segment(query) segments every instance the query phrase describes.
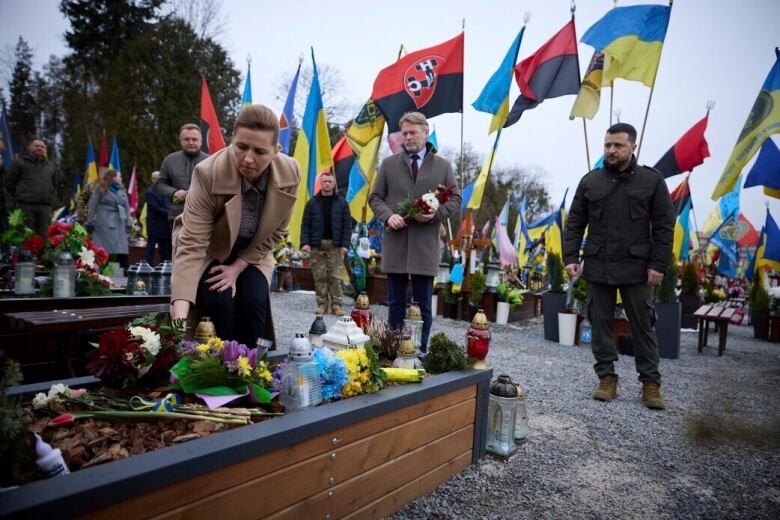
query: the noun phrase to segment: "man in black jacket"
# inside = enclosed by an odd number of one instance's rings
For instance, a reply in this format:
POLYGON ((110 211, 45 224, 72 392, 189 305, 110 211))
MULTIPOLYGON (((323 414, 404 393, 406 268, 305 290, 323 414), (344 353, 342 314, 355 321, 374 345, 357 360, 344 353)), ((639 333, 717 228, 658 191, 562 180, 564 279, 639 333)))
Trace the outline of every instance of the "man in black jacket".
POLYGON ((46 156, 46 145, 42 139, 36 138, 31 140, 25 152, 14 159, 9 167, 5 180, 5 186, 11 199, 9 205, 8 211, 18 208, 24 212, 26 225, 35 231, 37 235, 45 238, 52 218, 52 207, 56 201, 59 179, 56 167, 46 156))
POLYGON ((171 237, 168 225, 168 217, 170 209, 170 200, 158 193, 155 186, 157 183, 160 175, 160 171, 156 171, 151 174, 151 184, 146 193, 147 215, 147 220, 146 224, 147 236, 146 261, 151 265, 153 265, 155 246, 159 249, 159 261, 171 260, 171 237))
POLYGON ((669 192, 662 174, 652 168, 638 165, 633 154, 636 148, 636 129, 627 123, 617 123, 607 130, 604 152, 604 167, 590 172, 581 179, 569 212, 564 241, 564 259, 569 277, 580 276, 580 247, 587 226, 587 237, 583 248, 584 266, 583 271, 590 297, 589 314, 593 329, 592 348, 596 361, 594 368, 600 381, 592 396, 598 400, 609 401, 617 397, 617 377, 613 363, 618 357, 611 331, 618 288, 632 331, 636 366, 642 386, 641 400, 646 407, 663 410, 664 404, 660 389, 661 376, 658 371, 658 347, 654 328, 655 316, 652 289, 661 281, 672 256, 674 213, 669 192))
POLYGON ((335 189, 335 178, 332 172, 322 172, 320 176, 321 190, 306 203, 301 226, 301 250, 310 254, 309 260, 314 280, 317 304, 316 313, 323 314, 327 313, 329 299, 332 315, 343 316, 342 301, 341 274, 343 270, 343 258, 347 251, 351 236, 352 222, 348 203, 335 189))

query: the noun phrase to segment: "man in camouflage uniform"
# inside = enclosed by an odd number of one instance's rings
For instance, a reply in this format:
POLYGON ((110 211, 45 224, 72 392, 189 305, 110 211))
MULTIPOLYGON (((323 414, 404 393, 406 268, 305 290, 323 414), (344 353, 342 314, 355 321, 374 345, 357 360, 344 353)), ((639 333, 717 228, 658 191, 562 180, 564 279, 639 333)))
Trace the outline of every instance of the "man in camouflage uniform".
POLYGON ((306 203, 301 226, 301 250, 310 254, 309 260, 314 280, 317 304, 316 313, 323 314, 327 312, 329 299, 332 315, 343 316, 341 278, 344 254, 348 251, 351 236, 352 220, 347 201, 336 191, 335 178, 332 172, 320 173, 321 190, 306 203))

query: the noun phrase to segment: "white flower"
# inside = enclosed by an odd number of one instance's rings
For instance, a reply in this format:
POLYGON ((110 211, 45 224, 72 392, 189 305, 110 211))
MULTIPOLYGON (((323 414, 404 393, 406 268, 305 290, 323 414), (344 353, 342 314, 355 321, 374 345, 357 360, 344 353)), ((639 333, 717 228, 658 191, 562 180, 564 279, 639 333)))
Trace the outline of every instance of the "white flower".
POLYGON ((84 246, 82 246, 79 256, 81 263, 93 269, 96 267, 95 262, 95 252, 89 249, 84 246))
POLYGON ((422 199, 430 208, 431 212, 435 212, 439 206, 439 202, 434 192, 430 192, 423 195, 422 199))
POLYGON ((66 397, 70 397, 70 390, 68 386, 63 384, 53 384, 50 389, 48 395, 49 400, 57 400, 62 395, 66 397))
POLYGON ((159 334, 145 327, 129 327, 130 334, 134 337, 140 337, 143 341, 142 348, 155 357, 159 352, 161 346, 159 334))
POLYGON ((32 401, 33 408, 38 409, 47 407, 49 401, 47 395, 43 393, 37 393, 32 401))

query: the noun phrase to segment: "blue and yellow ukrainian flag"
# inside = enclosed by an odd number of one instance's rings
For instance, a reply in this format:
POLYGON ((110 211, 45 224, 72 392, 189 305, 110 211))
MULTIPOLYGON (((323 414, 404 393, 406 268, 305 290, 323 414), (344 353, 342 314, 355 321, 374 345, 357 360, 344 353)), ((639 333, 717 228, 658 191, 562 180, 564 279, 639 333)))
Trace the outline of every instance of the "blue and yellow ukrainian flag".
POLYGON ((242 109, 252 106, 251 80, 251 62, 247 62, 247 74, 243 93, 242 100, 242 109))
POLYGON ((568 188, 567 188, 560 206, 554 214, 554 217, 549 230, 546 236, 545 246, 548 253, 556 253, 563 259, 563 233, 565 229, 566 215, 565 205, 568 192, 568 188))
POLYGON ((122 172, 121 167, 121 163, 119 155, 119 149, 116 137, 112 137, 112 145, 108 168, 115 170, 121 177, 122 172))
POLYGON ((77 208, 77 201, 79 196, 81 192, 81 176, 77 173, 76 173, 73 180, 71 194, 69 204, 69 209, 72 211, 77 208))
POLYGON ((653 87, 671 12, 671 6, 655 5, 635 5, 637 6, 617 7, 611 10, 584 34, 581 41, 593 47, 604 54, 603 84, 607 84, 617 78, 640 82, 649 87, 653 87))
POLYGON ((374 180, 376 176, 376 165, 382 136, 386 122, 385 118, 370 98, 364 105, 346 133, 346 137, 356 157, 349 174, 349 184, 346 198, 349 204, 352 217, 359 222, 369 222, 374 214, 366 203, 374 180), (362 215, 365 207, 366 214, 362 215))
POLYGON ((690 212, 692 205, 692 200, 688 198, 678 216, 675 223, 673 239, 673 254, 675 259, 679 262, 688 261, 690 248, 690 212))
POLYGON ((493 114, 490 127, 489 134, 503 127, 506 122, 509 112, 509 95, 515 66, 525 28, 524 25, 507 52, 498 69, 494 72, 476 101, 472 105, 476 110, 493 114))
POLYGON ((90 141, 88 144, 85 163, 84 178, 86 179, 86 183, 89 184, 98 181, 98 169, 93 146, 90 141))
POLYGON ((495 159, 497 148, 500 138, 501 132, 496 137, 494 144, 490 152, 485 159, 483 166, 474 184, 472 193, 466 208, 476 210, 480 208, 488 180, 489 174, 495 159))
POLYGON ((776 271, 780 271, 780 229, 767 208, 765 224, 759 244, 755 254, 755 260, 756 268, 760 268, 767 266, 776 271))
POLYGON ((758 150, 762 144, 770 135, 780 132, 780 48, 775 48, 776 60, 763 85, 739 136, 736 144, 712 195, 712 199, 716 200, 728 192, 732 190, 743 168, 758 150))
POLYGON ((306 203, 313 194, 314 185, 317 173, 333 168, 333 163, 327 122, 323 104, 317 68, 313 48, 311 52, 312 56, 313 70, 311 86, 309 93, 300 131, 299 131, 294 154, 294 158, 300 163, 301 177, 296 196, 297 198, 289 224, 289 236, 295 250, 300 248, 300 231, 303 213, 306 203))

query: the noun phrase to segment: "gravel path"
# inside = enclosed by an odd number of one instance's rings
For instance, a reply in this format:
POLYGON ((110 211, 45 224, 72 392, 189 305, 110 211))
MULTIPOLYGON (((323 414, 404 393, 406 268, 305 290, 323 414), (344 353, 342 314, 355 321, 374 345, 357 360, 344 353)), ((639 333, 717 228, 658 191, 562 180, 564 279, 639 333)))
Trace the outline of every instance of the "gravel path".
MULTIPOLYGON (((588 348, 566 347, 544 340, 541 323, 530 322, 524 325, 492 326, 493 340, 488 362, 495 374, 508 373, 526 390, 531 436, 508 462, 489 457, 450 479, 431 494, 414 501, 395 515, 394 519, 534 518, 779 518, 780 510, 780 345, 752 339, 752 328, 731 326, 725 356, 717 357, 717 337, 710 336, 710 346, 700 356, 696 351, 696 333, 683 331, 680 360, 660 360, 667 411, 648 411, 638 399, 640 388, 632 357, 621 356, 616 367, 620 380, 618 400, 605 404, 589 397, 596 382, 592 355, 588 348)), ((313 317, 314 295, 296 293, 274 294, 272 300, 277 333, 282 342, 295 331, 307 331, 313 317)), ((436 317, 432 332, 442 331, 458 342, 464 337, 467 323, 436 317)), ((387 318, 386 306, 371 306, 376 316, 387 318)), ((325 319, 329 326, 336 319, 330 316, 325 319)))

